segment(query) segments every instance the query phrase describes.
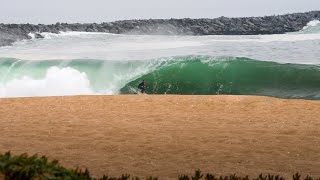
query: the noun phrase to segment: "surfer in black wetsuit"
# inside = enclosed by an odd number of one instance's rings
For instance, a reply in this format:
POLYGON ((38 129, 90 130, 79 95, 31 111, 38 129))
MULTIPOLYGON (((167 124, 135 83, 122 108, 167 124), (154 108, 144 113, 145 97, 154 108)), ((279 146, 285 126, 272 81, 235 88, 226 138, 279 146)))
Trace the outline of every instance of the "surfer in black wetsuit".
POLYGON ((138 85, 138 89, 140 89, 140 92, 143 94, 145 91, 145 84, 144 80, 138 85))

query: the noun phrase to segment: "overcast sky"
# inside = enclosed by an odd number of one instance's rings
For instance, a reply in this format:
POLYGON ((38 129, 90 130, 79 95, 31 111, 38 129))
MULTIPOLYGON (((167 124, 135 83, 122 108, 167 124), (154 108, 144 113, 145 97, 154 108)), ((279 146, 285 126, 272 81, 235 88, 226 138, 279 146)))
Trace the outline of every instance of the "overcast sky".
POLYGON ((46 24, 58 22, 107 22, 116 20, 131 19, 167 18, 213 18, 221 16, 233 17, 248 16, 258 16, 289 13, 296 12, 304 12, 314 10, 320 10, 320 0, 0 0, 0 23, 42 23, 46 24))

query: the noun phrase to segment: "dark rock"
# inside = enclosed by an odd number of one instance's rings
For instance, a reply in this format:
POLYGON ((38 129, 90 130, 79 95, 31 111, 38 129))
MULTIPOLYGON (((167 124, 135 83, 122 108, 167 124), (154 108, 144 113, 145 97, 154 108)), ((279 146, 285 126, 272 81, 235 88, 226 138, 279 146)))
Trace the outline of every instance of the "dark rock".
POLYGON ((97 24, 96 23, 86 24, 81 24, 77 23, 73 24, 63 23, 58 22, 55 24, 49 25, 37 24, 39 25, 25 24, 0 24, 0 46, 11 45, 13 42, 24 39, 30 39, 29 33, 35 34, 35 38, 44 38, 40 33, 43 32, 58 33, 68 31, 99 32, 108 32, 118 34, 141 34, 164 35, 245 35, 268 34, 280 34, 288 32, 300 31, 307 23, 313 20, 320 20, 320 11, 310 11, 312 12, 288 14, 279 16, 252 17, 236 18, 221 17, 213 19, 192 19, 188 18, 182 19, 160 19, 138 20, 128 20, 97 24))
POLYGON ((45 37, 40 34, 39 33, 35 33, 35 38, 38 39, 43 38, 45 37))

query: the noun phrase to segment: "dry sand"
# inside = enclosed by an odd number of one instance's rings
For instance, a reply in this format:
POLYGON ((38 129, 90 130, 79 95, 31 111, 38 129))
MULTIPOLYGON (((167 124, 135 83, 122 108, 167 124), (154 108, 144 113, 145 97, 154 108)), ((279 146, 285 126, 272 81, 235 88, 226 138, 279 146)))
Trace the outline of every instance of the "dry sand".
POLYGON ((82 168, 87 167, 95 175, 99 176, 105 173, 117 176, 126 173, 143 177, 150 175, 157 176, 161 179, 176 178, 180 174, 192 174, 198 167, 204 172, 227 175, 231 173, 255 175, 261 172, 266 173, 280 174, 288 177, 298 171, 304 175, 309 174, 320 177, 320 101, 294 100, 288 100, 265 97, 241 96, 215 96, 137 95, 122 95, 120 96, 89 96, 0 99, 0 153, 10 150, 15 154, 24 153, 46 155, 53 159, 57 159, 64 165, 71 168, 78 166, 82 168))

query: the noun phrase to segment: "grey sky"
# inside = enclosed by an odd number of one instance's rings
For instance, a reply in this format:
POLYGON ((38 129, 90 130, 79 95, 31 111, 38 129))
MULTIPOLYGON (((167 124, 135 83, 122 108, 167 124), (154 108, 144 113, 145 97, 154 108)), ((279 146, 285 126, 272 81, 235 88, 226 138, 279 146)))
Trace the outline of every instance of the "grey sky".
POLYGON ((320 10, 320 0, 0 0, 0 23, 46 23, 44 24, 59 22, 105 22, 117 20, 130 19, 168 18, 182 18, 186 17, 193 18, 213 18, 221 16, 235 17, 244 16, 259 16, 277 14, 282 14, 296 12, 302 12, 314 10, 320 10))

